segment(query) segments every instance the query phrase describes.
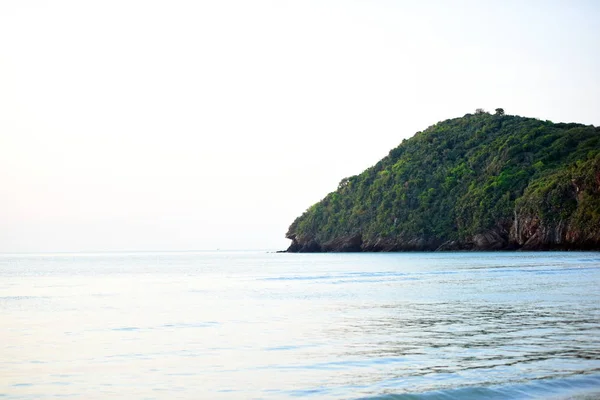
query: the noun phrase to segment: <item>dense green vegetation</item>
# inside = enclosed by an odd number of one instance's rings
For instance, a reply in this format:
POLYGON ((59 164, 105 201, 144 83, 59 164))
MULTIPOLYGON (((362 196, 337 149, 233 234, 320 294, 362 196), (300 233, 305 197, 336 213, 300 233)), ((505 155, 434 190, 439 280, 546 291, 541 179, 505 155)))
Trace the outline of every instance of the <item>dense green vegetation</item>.
POLYGON ((566 124, 508 115, 500 108, 493 115, 482 111, 438 123, 404 141, 379 162, 358 175, 342 179, 337 190, 329 194, 320 202, 312 206, 290 226, 288 237, 308 236, 321 243, 358 234, 366 241, 382 238, 434 238, 440 241, 465 241, 477 234, 499 227, 509 227, 519 213, 538 217, 542 221, 580 224, 583 233, 598 230, 600 225, 600 200, 597 192, 600 169, 600 128, 572 123, 566 124))

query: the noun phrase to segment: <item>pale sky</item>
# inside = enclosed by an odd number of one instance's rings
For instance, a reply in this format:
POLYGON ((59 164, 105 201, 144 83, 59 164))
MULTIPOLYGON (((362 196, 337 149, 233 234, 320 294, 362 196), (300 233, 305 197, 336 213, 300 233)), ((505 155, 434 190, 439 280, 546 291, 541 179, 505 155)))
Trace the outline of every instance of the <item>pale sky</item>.
POLYGON ((163 1, 135 0, 69 1, 1 0, 0 9, 0 252, 256 249, 285 249, 290 242, 283 237, 293 219, 336 187, 340 180, 370 167, 406 138, 441 120, 461 116, 477 109, 504 108, 508 113, 562 122, 600 123, 600 1, 523 1, 261 0, 163 1))

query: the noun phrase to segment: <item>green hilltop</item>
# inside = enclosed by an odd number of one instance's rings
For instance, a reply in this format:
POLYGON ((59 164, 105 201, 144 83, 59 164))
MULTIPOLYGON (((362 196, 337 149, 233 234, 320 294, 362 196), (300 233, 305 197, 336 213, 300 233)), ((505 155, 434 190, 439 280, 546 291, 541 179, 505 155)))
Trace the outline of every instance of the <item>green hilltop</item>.
POLYGON ((478 109, 476 113, 440 122, 404 141, 375 165, 360 174, 342 179, 337 189, 312 206, 291 224, 286 237, 292 240, 289 252, 350 251, 406 251, 411 250, 600 249, 600 128, 574 123, 559 123, 505 114, 501 108, 494 115, 478 109))

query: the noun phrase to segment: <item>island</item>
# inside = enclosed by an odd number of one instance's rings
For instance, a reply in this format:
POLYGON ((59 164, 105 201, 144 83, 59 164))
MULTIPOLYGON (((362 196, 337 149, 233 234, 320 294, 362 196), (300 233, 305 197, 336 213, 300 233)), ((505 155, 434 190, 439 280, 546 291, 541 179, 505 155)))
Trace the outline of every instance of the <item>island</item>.
POLYGON ((380 161, 360 174, 342 179, 337 189, 309 208, 290 225, 286 238, 293 240, 287 252, 344 252, 538 250, 600 250, 600 127, 575 123, 557 123, 507 114, 499 107, 493 114, 478 108, 475 113, 437 123, 405 140, 380 161))

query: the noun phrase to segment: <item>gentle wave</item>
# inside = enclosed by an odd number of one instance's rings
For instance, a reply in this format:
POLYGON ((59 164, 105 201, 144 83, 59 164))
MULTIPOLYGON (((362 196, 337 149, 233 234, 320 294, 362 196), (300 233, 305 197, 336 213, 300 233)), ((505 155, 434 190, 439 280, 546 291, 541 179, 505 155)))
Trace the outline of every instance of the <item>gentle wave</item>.
POLYGON ((360 400, 454 400, 485 399, 489 400, 550 399, 590 399, 600 399, 600 375, 591 375, 587 376, 573 377, 561 379, 542 380, 526 383, 487 387, 466 387, 420 393, 388 394, 379 396, 361 397, 360 400))

